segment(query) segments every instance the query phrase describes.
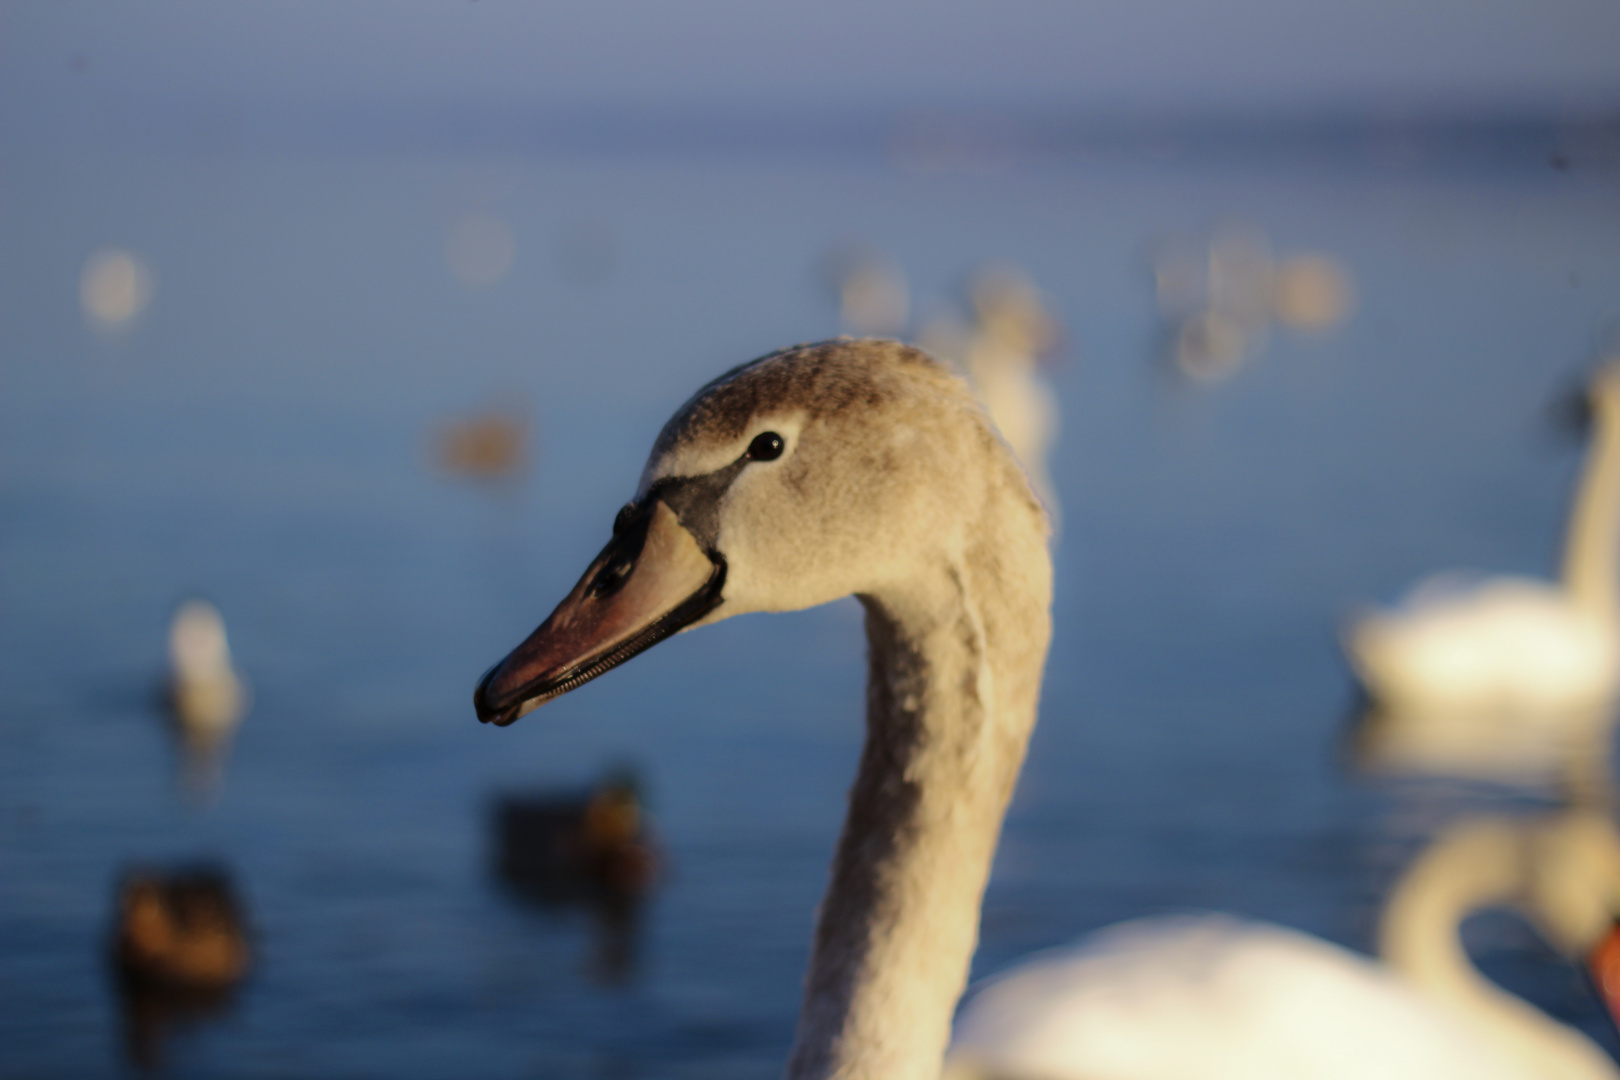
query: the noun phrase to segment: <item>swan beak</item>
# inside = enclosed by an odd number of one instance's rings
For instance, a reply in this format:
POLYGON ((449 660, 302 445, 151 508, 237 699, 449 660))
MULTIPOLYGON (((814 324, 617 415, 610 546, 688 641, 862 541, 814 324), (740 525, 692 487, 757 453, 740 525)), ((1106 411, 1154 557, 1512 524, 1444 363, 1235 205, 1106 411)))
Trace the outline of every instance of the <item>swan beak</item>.
POLYGON ((1620 1027, 1620 919, 1589 954, 1587 961, 1588 971, 1594 986, 1614 1022, 1620 1027))
POLYGON ((705 551, 664 502, 653 498, 639 507, 628 507, 615 526, 614 537, 591 564, 579 582, 544 623, 481 679, 473 697, 479 721, 504 725, 605 672, 703 617, 719 605, 727 566, 719 553, 705 551))

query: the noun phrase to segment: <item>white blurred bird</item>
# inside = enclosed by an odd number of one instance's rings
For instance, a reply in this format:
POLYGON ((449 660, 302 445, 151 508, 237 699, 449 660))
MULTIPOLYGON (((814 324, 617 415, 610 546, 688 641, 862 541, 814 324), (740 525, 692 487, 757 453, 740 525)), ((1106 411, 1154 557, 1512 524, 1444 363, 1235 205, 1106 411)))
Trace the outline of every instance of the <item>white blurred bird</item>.
POLYGON ((182 604, 173 617, 169 633, 170 674, 169 701, 181 739, 191 748, 214 748, 226 742, 248 710, 250 697, 246 682, 233 666, 222 616, 214 605, 202 599, 191 599, 182 604))
POLYGON ((825 258, 823 268, 825 279, 837 298, 843 332, 855 336, 899 337, 903 334, 910 318, 910 293, 905 273, 895 261, 880 249, 864 244, 846 244, 832 250, 825 258))
POLYGON ((1056 348, 1062 334, 1059 323, 1046 309, 1034 284, 1018 267, 996 263, 981 268, 970 281, 969 294, 976 320, 970 329, 948 318, 936 319, 925 328, 918 343, 925 349, 961 367, 999 432, 1020 463, 1043 503, 1056 531, 1061 524, 1061 512, 1046 463, 1060 427, 1060 407, 1051 386, 1038 370, 1038 358, 1056 348))
POLYGON ((1620 389, 1620 359, 1611 359, 1597 372, 1588 390, 1594 430, 1567 530, 1561 580, 1443 575, 1420 584, 1394 609, 1366 612, 1354 618, 1343 636, 1346 654, 1375 708, 1361 746, 1376 766, 1406 765, 1428 770, 1474 772, 1544 761, 1559 769, 1570 758, 1603 757, 1620 693, 1620 389))
POLYGON ((1547 939, 1573 960, 1588 959, 1612 1011, 1620 983, 1613 916, 1620 907, 1620 845, 1609 822, 1595 815, 1569 813, 1541 821, 1489 819, 1459 825, 1440 836, 1405 874, 1388 901, 1381 930, 1383 964, 1295 930, 1218 915, 1148 918, 1105 928, 1068 949, 1054 950, 993 979, 971 997, 960 1015, 944 1075, 950 1080, 1530 1080, 1616 1080, 1620 1069, 1593 1041, 1489 983, 1469 964, 1457 933, 1462 917, 1481 907, 1509 903, 1523 910, 1547 939))
POLYGON ((1277 258, 1266 235, 1255 227, 1228 222, 1204 238, 1183 237, 1164 240, 1153 255, 1156 298, 1170 329, 1170 357, 1182 374, 1202 382, 1221 381, 1264 352, 1274 323, 1307 333, 1326 331, 1346 320, 1355 307, 1355 289, 1350 271, 1340 261, 1325 253, 1305 253, 1277 258))

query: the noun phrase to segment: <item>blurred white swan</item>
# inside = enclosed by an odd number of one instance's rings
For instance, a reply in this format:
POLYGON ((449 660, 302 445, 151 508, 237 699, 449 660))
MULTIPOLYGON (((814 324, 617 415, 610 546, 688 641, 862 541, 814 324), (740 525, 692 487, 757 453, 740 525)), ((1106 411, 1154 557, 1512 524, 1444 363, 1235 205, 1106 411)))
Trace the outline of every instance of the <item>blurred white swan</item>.
POLYGON ((1020 269, 1006 264, 991 264, 976 272, 968 288, 976 322, 971 329, 946 319, 936 320, 925 329, 920 343, 924 349, 951 360, 963 369, 995 425, 1025 471, 1053 521, 1054 531, 1061 526, 1061 512, 1046 463, 1060 427, 1060 410, 1054 391, 1038 369, 1037 360, 1056 345, 1062 333, 1058 323, 1046 310, 1036 287, 1020 269))
POLYGON ((232 662, 223 619, 215 605, 199 598, 186 601, 172 618, 169 635, 170 671, 168 697, 181 750, 184 781, 200 794, 210 794, 217 783, 224 753, 250 702, 248 686, 232 662))
POLYGON ((1324 253, 1304 253, 1278 259, 1266 235, 1255 227, 1228 222, 1203 238, 1182 237, 1165 240, 1153 255, 1157 302, 1170 328, 1170 358, 1184 375, 1208 383, 1231 377, 1243 364, 1263 354, 1274 323, 1308 333, 1328 330, 1347 319, 1356 305, 1352 274, 1340 261, 1324 253))
POLYGON ((201 737, 217 737, 228 734, 239 722, 246 710, 247 696, 243 681, 233 666, 222 616, 214 605, 205 600, 193 599, 182 605, 171 622, 169 639, 171 668, 171 699, 177 720, 185 732, 201 737))
POLYGON ((898 337, 903 334, 910 317, 910 293, 906 277, 900 266, 883 251, 865 244, 846 244, 834 249, 825 259, 824 271, 827 282, 837 298, 843 332, 855 336, 898 337))
POLYGON ((1535 766, 1557 768, 1572 755, 1587 758, 1603 754, 1620 692, 1620 599, 1617 595, 1617 560, 1620 556, 1620 361, 1610 359, 1588 388, 1594 430, 1568 527, 1561 581, 1549 582, 1519 577, 1472 579, 1450 574, 1419 584, 1396 609, 1364 613, 1353 620, 1343 638, 1347 656, 1377 710, 1362 738, 1362 752, 1374 762, 1470 772, 1535 766))
POLYGON ((1103 929, 1071 949, 1055 950, 989 982, 963 1009, 945 1071, 946 1080, 995 1077, 1005 1080, 1453 1080, 1615 1080, 1620 1069, 1593 1041, 1489 983, 1469 964, 1457 933, 1462 917, 1481 907, 1508 904, 1521 909, 1547 939, 1573 960, 1591 956, 1612 1002, 1616 987, 1613 913, 1620 908, 1620 847, 1610 823, 1594 815, 1568 813, 1544 821, 1482 820, 1449 829, 1409 869, 1390 897, 1380 930, 1385 965, 1298 931, 1218 915, 1142 919, 1103 929))

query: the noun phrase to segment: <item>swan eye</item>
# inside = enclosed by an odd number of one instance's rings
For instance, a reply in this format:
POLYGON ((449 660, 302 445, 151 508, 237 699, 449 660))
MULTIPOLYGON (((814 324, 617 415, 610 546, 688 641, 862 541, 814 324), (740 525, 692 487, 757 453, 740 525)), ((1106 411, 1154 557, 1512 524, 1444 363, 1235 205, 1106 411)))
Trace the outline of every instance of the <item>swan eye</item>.
POLYGON ((784 441, 780 435, 774 432, 764 432, 754 438, 748 447, 747 455, 750 460, 757 461, 770 461, 779 458, 783 452, 785 445, 784 441))

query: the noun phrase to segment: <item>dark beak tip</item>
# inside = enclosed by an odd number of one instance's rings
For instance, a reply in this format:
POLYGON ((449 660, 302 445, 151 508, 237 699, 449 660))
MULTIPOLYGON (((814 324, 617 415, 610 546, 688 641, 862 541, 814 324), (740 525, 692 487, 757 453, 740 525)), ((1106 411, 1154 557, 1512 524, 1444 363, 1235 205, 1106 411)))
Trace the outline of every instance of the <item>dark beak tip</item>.
POLYGON ((517 707, 501 709, 492 706, 488 700, 488 687, 496 673, 502 665, 498 663, 486 671, 479 679, 473 697, 474 710, 480 723, 494 723, 498 726, 506 726, 516 718, 517 707))
MULTIPOLYGON (((647 528, 658 522, 662 561, 644 590, 621 610, 613 596, 623 595, 618 587, 601 595, 588 591, 587 582, 599 582, 601 569, 626 549, 623 526, 616 526, 615 535, 563 602, 526 640, 480 677, 472 699, 479 721, 504 727, 546 703, 594 679, 708 614, 719 605, 727 571, 724 558, 715 551, 703 549, 665 505, 654 501, 647 528), (600 611, 584 606, 592 603, 606 605, 600 611)), ((637 546, 635 558, 640 560, 642 548, 637 546)))
POLYGON ((475 711, 480 723, 491 724, 500 727, 509 726, 518 719, 521 711, 521 705, 516 705, 503 709, 495 709, 490 707, 480 699, 475 697, 475 711))

